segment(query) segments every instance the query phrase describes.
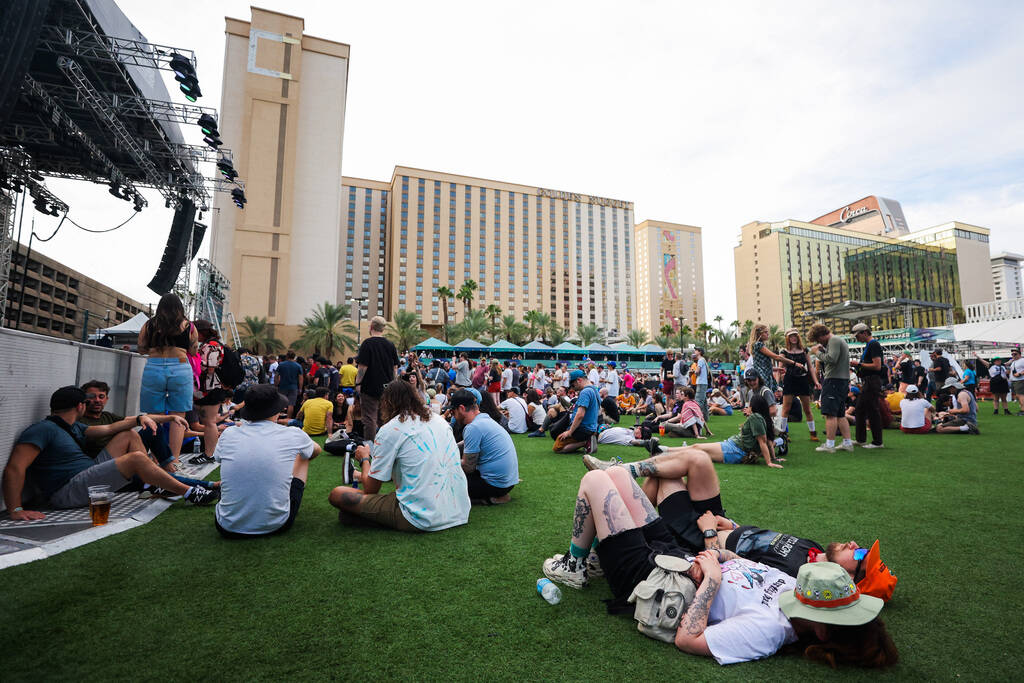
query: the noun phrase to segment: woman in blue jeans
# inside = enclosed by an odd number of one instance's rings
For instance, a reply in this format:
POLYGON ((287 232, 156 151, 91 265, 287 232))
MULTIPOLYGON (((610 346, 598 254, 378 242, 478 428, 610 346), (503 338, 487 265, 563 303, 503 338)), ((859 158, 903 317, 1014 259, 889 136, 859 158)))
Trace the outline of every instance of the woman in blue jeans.
MULTIPOLYGON (((154 317, 143 325, 138 338, 138 352, 149 356, 143 373, 140 397, 140 410, 145 413, 170 414, 183 417, 192 407, 194 380, 193 370, 188 355, 195 355, 198 350, 198 338, 196 329, 185 316, 181 300, 174 294, 168 293, 161 298, 154 317)), ((169 447, 174 461, 166 468, 173 473, 180 465, 180 455, 184 433, 183 429, 172 421, 169 433, 169 447)))

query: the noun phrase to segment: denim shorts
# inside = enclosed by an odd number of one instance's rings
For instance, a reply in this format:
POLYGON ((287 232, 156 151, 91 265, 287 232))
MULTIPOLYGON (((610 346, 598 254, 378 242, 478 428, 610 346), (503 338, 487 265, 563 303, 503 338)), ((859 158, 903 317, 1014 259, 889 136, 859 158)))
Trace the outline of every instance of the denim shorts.
POLYGON ((723 458, 724 463, 729 464, 738 464, 746 454, 744 450, 738 446, 735 442, 730 439, 721 442, 723 458))
POLYGON ((140 411, 147 413, 165 413, 186 412, 192 409, 194 378, 191 366, 187 361, 182 361, 176 358, 151 358, 147 360, 142 379, 140 394, 140 411))

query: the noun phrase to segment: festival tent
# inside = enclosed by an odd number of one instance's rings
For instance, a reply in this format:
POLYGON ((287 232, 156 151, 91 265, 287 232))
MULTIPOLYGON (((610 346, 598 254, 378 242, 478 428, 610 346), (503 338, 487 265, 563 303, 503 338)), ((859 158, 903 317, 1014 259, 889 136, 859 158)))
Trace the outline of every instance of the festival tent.
POLYGON ((554 348, 542 342, 538 341, 532 341, 521 347, 525 350, 544 351, 549 351, 554 348))
POLYGON ((619 342, 621 343, 612 344, 611 347, 613 349, 619 354, 643 355, 645 352, 625 342, 619 342))
POLYGON ((592 343, 585 349, 588 351, 611 352, 615 350, 610 347, 599 343, 598 343, 592 343))
POLYGON ((663 354, 665 353, 665 349, 657 345, 658 344, 649 343, 639 348, 646 354, 655 354, 659 353, 663 354))
POLYGON ((578 346, 569 342, 563 342, 553 348, 557 351, 571 353, 582 353, 586 350, 578 346))
POLYGON ((144 313, 140 312, 128 320, 112 327, 97 330, 96 334, 103 335, 113 336, 124 335, 134 335, 136 336, 140 333, 143 326, 150 318, 144 313))
POLYGON ((959 342, 972 343, 975 347, 992 346, 1019 346, 1024 340, 1024 318, 1012 318, 1008 319, 959 324, 953 326, 952 330, 954 341, 959 342))
POLYGON ((444 351, 452 351, 456 348, 434 337, 431 337, 415 345, 412 349, 414 351, 433 351, 437 350, 444 351))
POLYGON ((467 338, 456 344, 454 348, 458 350, 483 350, 488 348, 487 346, 471 339, 467 338))
POLYGON ((497 340, 488 347, 491 351, 500 352, 519 352, 523 351, 523 347, 511 343, 505 340, 497 340))

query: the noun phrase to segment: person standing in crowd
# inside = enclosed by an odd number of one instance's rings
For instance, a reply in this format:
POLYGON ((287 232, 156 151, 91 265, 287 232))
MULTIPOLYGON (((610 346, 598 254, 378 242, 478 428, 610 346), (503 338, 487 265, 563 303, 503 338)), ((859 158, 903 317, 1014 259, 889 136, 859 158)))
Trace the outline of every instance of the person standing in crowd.
POLYGON ((1007 396, 1010 390, 1007 367, 1003 363, 1003 359, 999 357, 993 359, 990 365, 975 352, 976 360, 982 365, 981 372, 987 372, 990 379, 989 391, 993 399, 993 415, 999 415, 999 406, 1001 402, 1005 415, 1011 415, 1008 407, 1007 396))
POLYGON ((345 363, 339 369, 340 378, 339 379, 339 385, 342 390, 349 389, 354 391, 356 378, 358 374, 358 370, 354 363, 354 358, 348 357, 345 363))
POLYGON ((707 398, 711 372, 705 357, 705 350, 701 347, 695 347, 694 362, 697 367, 696 374, 696 380, 694 388, 696 394, 695 398, 702 411, 704 423, 707 425, 709 414, 707 398))
POLYGON ((952 370, 948 359, 944 357, 942 350, 939 348, 935 348, 930 352, 931 366, 928 371, 930 378, 927 395, 930 401, 935 396, 944 384, 947 377, 949 377, 952 370))
POLYGON ((787 363, 783 380, 783 392, 782 415, 783 425, 787 424, 794 397, 801 403, 812 442, 819 442, 813 415, 811 411, 811 382, 818 391, 821 386, 807 350, 803 346, 799 332, 794 328, 786 331, 786 346, 781 355, 793 364, 787 363))
POLYGON ((233 400, 234 403, 243 403, 245 392, 250 387, 260 383, 260 376, 262 367, 259 358, 251 354, 248 349, 240 348, 238 351, 243 371, 243 381, 239 386, 234 389, 233 400))
POLYGON ((899 371, 899 379, 898 392, 906 394, 907 386, 913 384, 917 383, 914 361, 913 357, 905 351, 895 359, 895 366, 899 371))
POLYGON ((472 373, 470 364, 468 359, 466 353, 460 353, 457 360, 454 365, 455 373, 454 385, 458 388, 469 388, 472 384, 472 373))
POLYGON ((809 331, 809 340, 815 345, 809 350, 824 366, 820 405, 821 413, 826 417, 826 442, 814 450, 821 452, 834 452, 838 450, 853 451, 853 446, 850 436, 849 422, 845 419, 845 413, 850 377, 849 349, 847 343, 823 324, 814 324, 809 331), (841 446, 835 446, 835 436, 838 429, 843 438, 841 446))
POLYGON ((964 364, 962 382, 966 389, 976 396, 977 387, 978 383, 977 374, 974 361, 969 360, 964 364))
POLYGON ((864 323, 857 323, 852 329, 856 340, 865 345, 860 359, 851 359, 850 364, 855 367, 860 381, 860 390, 855 409, 856 444, 867 449, 883 448, 883 421, 880 409, 880 401, 882 397, 883 371, 883 351, 879 342, 873 338, 870 327, 864 323), (871 443, 866 443, 868 423, 873 434, 871 443))
POLYGON ((1011 384, 1012 391, 1018 403, 1018 409, 1017 416, 1024 416, 1024 359, 1022 357, 1020 348, 1015 348, 1011 350, 1011 362, 1009 366, 1009 377, 1011 384))
POLYGON ((517 383, 511 360, 506 360, 500 374, 500 389, 499 398, 503 400, 509 390, 517 383))
POLYGON ((786 366, 797 366, 796 362, 784 356, 775 353, 767 347, 770 334, 768 326, 763 324, 756 324, 752 330, 749 342, 751 358, 749 367, 753 367, 761 378, 764 385, 774 392, 778 386, 772 369, 773 361, 777 361, 786 366))
POLYGON ((381 316, 374 316, 369 322, 369 336, 360 345, 356 359, 358 370, 356 383, 361 399, 361 410, 364 440, 372 441, 376 435, 380 410, 380 401, 386 385, 395 379, 399 362, 398 352, 392 342, 383 336, 387 322, 381 316))
POLYGON ((217 421, 221 404, 232 395, 232 390, 223 386, 217 372, 224 359, 224 348, 220 341, 220 334, 209 320, 197 320, 195 326, 198 332, 200 345, 199 353, 201 362, 200 383, 199 388, 201 396, 195 403, 199 408, 201 422, 203 426, 203 444, 206 454, 211 457, 216 448, 220 433, 217 421))
POLYGON ((299 393, 303 387, 304 379, 302 368, 296 360, 296 353, 290 349, 278 364, 275 379, 278 390, 288 399, 287 414, 289 419, 294 416, 298 401, 299 393))
MULTIPOLYGON (((138 353, 148 356, 143 373, 140 391, 140 409, 143 413, 168 414, 184 418, 185 413, 192 410, 195 381, 194 369, 189 357, 194 357, 198 360, 198 334, 196 328, 185 316, 181 300, 173 292, 161 296, 154 317, 143 324, 137 340, 138 353)), ((180 466, 180 454, 185 431, 178 421, 172 420, 169 426, 169 448, 173 458, 172 467, 176 469, 180 466)))
POLYGON ((674 390, 674 377, 673 373, 675 364, 675 355, 672 350, 668 350, 661 364, 661 370, 662 390, 665 395, 672 395, 674 390))

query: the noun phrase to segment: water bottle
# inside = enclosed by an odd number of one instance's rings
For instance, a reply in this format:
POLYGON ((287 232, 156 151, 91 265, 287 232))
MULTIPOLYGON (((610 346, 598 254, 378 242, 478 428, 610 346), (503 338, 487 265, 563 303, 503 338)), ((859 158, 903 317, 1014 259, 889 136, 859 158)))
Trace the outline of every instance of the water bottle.
POLYGON ((537 591, 549 604, 554 605, 559 603, 561 599, 561 592, 556 584, 546 578, 542 578, 537 580, 537 591))
POLYGON ((193 451, 193 458, 200 456, 200 437, 193 437, 193 443, 192 447, 193 451))

